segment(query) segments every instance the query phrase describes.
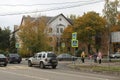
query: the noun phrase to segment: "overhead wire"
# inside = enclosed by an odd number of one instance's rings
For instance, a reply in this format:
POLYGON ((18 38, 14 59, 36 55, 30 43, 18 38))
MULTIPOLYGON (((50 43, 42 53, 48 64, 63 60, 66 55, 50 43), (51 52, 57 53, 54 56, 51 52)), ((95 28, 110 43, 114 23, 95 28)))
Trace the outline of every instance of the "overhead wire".
POLYGON ((1 16, 14 15, 27 14, 31 13, 44 12, 52 11, 57 10, 66 9, 71 8, 78 7, 91 4, 99 3, 105 1, 103 0, 97 0, 99 1, 94 1, 81 4, 74 5, 66 6, 59 7, 47 9, 41 10, 32 11, 26 12, 15 13, 11 13, 0 15, 1 16))
POLYGON ((67 2, 55 3, 48 3, 36 4, 0 4, 0 6, 34 6, 47 5, 52 5, 65 4, 69 4, 73 3, 71 4, 75 3, 86 2, 92 2, 89 0, 85 1, 79 1, 71 2, 67 2))

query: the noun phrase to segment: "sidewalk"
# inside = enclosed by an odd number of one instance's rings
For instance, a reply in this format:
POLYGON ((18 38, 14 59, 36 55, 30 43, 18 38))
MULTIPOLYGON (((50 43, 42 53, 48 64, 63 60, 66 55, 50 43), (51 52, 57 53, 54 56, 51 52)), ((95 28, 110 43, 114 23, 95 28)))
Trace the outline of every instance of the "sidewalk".
POLYGON ((87 60, 87 62, 85 59, 85 63, 82 63, 82 62, 78 60, 79 61, 72 62, 68 64, 68 67, 74 70, 88 72, 92 72, 106 74, 110 74, 108 75, 112 74, 110 75, 116 75, 116 76, 120 75, 120 61, 118 62, 106 62, 108 63, 104 62, 100 63, 102 64, 96 63, 95 64, 93 60, 89 61, 91 60, 87 60))
POLYGON ((103 59, 101 64, 97 63, 96 63, 92 60, 87 59, 86 58, 85 63, 82 63, 80 59, 74 62, 71 62, 76 65, 90 65, 103 66, 117 66, 115 67, 119 66, 120 68, 120 61, 116 62, 104 62, 103 59))

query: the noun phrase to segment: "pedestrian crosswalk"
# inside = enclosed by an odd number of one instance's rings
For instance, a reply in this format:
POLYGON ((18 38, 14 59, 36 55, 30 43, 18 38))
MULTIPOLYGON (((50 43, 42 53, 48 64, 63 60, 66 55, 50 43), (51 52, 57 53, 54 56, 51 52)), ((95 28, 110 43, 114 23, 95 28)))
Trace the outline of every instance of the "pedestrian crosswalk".
POLYGON ((12 66, 0 67, 0 70, 24 70, 31 69, 31 67, 25 66, 13 65, 15 66, 12 66))

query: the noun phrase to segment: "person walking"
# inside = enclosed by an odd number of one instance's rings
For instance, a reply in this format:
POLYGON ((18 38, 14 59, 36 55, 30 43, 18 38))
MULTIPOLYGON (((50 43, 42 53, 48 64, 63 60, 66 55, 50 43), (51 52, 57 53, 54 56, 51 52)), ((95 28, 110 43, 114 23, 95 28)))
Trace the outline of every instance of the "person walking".
POLYGON ((97 53, 94 53, 93 57, 94 59, 94 63, 97 63, 97 53))
POLYGON ((83 64, 85 61, 84 62, 85 57, 85 53, 84 50, 81 54, 81 59, 83 64))
POLYGON ((100 64, 101 64, 102 54, 99 50, 98 54, 97 59, 99 63, 100 64))

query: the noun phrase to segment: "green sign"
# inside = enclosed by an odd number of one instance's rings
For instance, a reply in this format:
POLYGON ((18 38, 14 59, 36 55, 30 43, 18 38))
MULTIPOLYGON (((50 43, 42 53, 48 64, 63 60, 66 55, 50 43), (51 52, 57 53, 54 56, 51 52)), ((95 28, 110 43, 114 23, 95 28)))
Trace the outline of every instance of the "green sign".
POLYGON ((72 33, 72 40, 76 40, 77 38, 77 32, 73 32, 75 33, 72 33))
POLYGON ((71 40, 71 46, 74 47, 78 47, 78 40, 71 40))
POLYGON ((19 48, 19 43, 16 43, 15 47, 16 45, 16 48, 19 48))

